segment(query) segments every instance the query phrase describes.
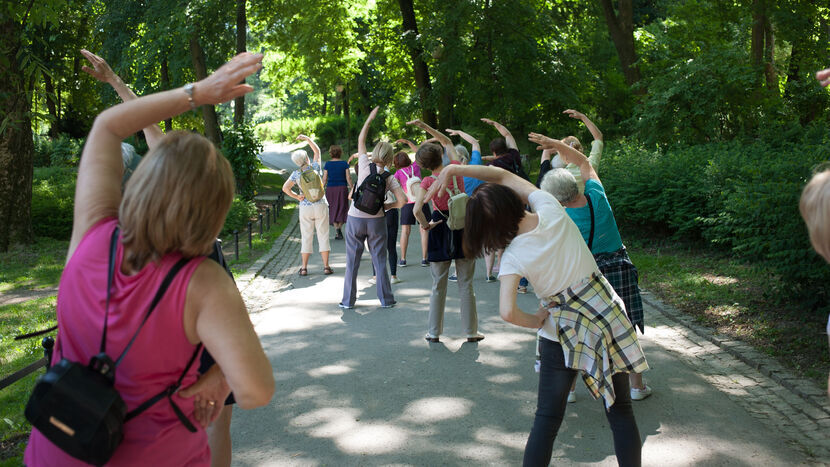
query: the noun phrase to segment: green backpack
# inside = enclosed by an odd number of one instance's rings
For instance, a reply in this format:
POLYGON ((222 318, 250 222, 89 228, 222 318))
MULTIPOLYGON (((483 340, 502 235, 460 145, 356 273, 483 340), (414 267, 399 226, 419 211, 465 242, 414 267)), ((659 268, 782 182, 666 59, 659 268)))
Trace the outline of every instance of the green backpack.
POLYGON ((323 198, 325 193, 321 177, 312 167, 307 170, 300 170, 299 184, 304 196, 306 200, 312 203, 316 202, 323 198))

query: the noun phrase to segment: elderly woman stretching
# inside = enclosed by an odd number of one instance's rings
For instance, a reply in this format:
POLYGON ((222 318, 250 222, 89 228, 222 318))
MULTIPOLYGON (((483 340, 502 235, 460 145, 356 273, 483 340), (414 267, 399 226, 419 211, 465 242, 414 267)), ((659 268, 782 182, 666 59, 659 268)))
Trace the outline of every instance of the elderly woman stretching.
MULTIPOLYGON (((600 180, 589 159, 580 152, 561 141, 531 132, 531 140, 541 145, 546 151, 553 150, 558 151, 563 160, 578 167, 581 172, 581 178, 584 182, 584 194, 580 194, 578 183, 569 170, 562 168, 555 169, 547 173, 540 181, 541 189, 553 195, 564 207, 569 217, 576 223, 600 270, 624 302, 627 315, 634 326, 644 332, 643 306, 638 285, 638 275, 637 270, 631 261, 622 242, 612 210, 600 180)), ((651 395, 652 391, 650 387, 644 384, 642 374, 630 373, 631 395, 632 400, 642 400, 651 395)), ((569 401, 574 401, 571 394, 569 401)))
MULTIPOLYGON (((203 428, 192 434, 174 410, 177 406, 185 418, 203 426, 221 411, 222 399, 203 397, 226 378, 239 406, 247 409, 267 404, 274 391, 273 374, 233 281, 216 262, 206 261, 233 199, 234 184, 230 164, 205 137, 187 132, 175 132, 164 136, 138 167, 121 194, 123 168, 120 141, 149 125, 203 105, 229 101, 253 89, 239 82, 259 69, 262 55, 242 53, 202 81, 180 88, 142 97, 107 109, 96 119, 88 137, 79 169, 72 232, 57 305, 59 328, 53 365, 62 357, 85 364, 98 352, 103 333, 108 354, 115 358, 135 336, 131 349, 115 370, 115 387, 131 411, 160 393, 171 389, 181 375, 183 387, 199 385, 202 389, 187 400, 179 390, 149 407, 124 425, 124 439, 109 461, 113 466, 138 462, 149 465, 210 465, 210 452, 203 428), (197 367, 189 366, 202 343, 218 362, 197 381, 197 367), (180 268, 153 314, 141 326, 156 290, 174 268, 180 268)), ((58 448, 37 430, 33 428, 23 461, 27 465, 86 465, 58 448)))
POLYGON ((600 272, 578 230, 555 198, 516 175, 495 167, 450 165, 439 176, 440 190, 448 186, 452 176, 468 176, 489 182, 481 185, 468 202, 464 235, 464 250, 470 256, 505 247, 499 273, 500 285, 499 312, 505 321, 524 327, 539 329, 541 362, 536 417, 525 449, 524 466, 547 466, 550 461, 553 444, 564 416, 570 386, 581 370, 586 384, 593 395, 604 399, 606 414, 612 431, 618 464, 625 466, 641 465, 641 441, 631 403, 627 373, 645 371, 647 365, 634 330, 624 311, 622 302, 600 272), (541 302, 539 309, 532 315, 522 310, 516 304, 518 282, 522 276, 528 279, 541 302), (522 207, 528 203, 534 212, 526 212, 522 207))
POLYGON ((293 172, 283 185, 282 191, 289 196, 299 201, 299 218, 301 233, 301 255, 302 265, 299 271, 299 276, 306 276, 308 272, 307 267, 313 248, 313 234, 316 229, 319 250, 323 261, 325 275, 331 275, 333 271, 329 264, 330 245, 329 238, 329 208, 327 200, 322 191, 323 187, 322 179, 319 177, 321 152, 318 146, 308 136, 300 134, 297 139, 307 142, 312 149, 315 158, 312 163, 303 149, 291 153, 292 160, 300 169, 293 172), (310 174, 310 171, 317 172, 316 178, 321 182, 318 188, 319 193, 309 194, 304 193, 300 183, 301 177, 305 174, 310 174), (296 185, 299 190, 299 194, 295 193, 292 188, 296 185))

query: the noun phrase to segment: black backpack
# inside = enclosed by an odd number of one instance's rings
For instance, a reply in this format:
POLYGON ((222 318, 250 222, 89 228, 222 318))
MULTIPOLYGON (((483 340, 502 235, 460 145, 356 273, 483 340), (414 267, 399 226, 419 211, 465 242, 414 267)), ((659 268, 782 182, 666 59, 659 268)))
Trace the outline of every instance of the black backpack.
POLYGON ((391 174, 385 171, 380 174, 377 173, 376 165, 370 162, 370 173, 359 186, 354 189, 352 198, 357 209, 368 214, 375 215, 382 209, 384 202, 386 191, 386 180, 391 174))

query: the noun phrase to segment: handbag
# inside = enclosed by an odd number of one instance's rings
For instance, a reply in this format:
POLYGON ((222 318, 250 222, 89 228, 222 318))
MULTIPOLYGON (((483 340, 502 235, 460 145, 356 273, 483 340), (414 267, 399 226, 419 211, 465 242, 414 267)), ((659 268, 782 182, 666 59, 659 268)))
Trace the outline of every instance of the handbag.
POLYGON ((25 408, 25 415, 28 421, 50 441, 69 455, 90 464, 102 465, 108 462, 123 439, 124 424, 166 396, 178 418, 190 432, 197 432, 195 428, 171 398, 201 350, 201 343, 197 347, 177 382, 143 403, 132 411, 128 412, 125 403, 115 387, 116 370, 160 300, 176 275, 189 260, 182 257, 170 270, 159 287, 139 327, 117 360, 113 361, 106 353, 106 341, 109 303, 114 273, 116 248, 119 230, 116 226, 111 239, 105 316, 99 353, 93 357, 87 366, 64 358, 59 346, 61 360, 38 379, 25 408))

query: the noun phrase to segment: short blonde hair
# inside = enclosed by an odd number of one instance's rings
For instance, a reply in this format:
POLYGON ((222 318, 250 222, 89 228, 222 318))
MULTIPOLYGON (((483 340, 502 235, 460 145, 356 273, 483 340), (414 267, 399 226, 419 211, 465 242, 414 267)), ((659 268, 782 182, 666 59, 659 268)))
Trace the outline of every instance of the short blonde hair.
POLYGON ((386 166, 393 164, 394 150, 392 145, 385 141, 381 141, 377 143, 372 152, 372 162, 386 166))
POLYGON ((575 136, 567 136, 561 141, 565 144, 568 145, 573 148, 582 153, 584 153, 582 144, 580 142, 575 136))
POLYGON ((803 190, 799 204, 799 209, 808 229, 810 241, 816 252, 822 256, 826 261, 830 262, 830 168, 815 174, 803 190))
POLYGON ((128 251, 125 260, 132 269, 138 270, 151 261, 158 261, 166 254, 177 251, 187 257, 191 257, 208 254, 222 227, 234 196, 234 178, 229 162, 207 139, 200 135, 188 132, 177 131, 167 134, 144 159, 126 185, 119 211, 119 221, 122 233, 122 241, 128 251))

